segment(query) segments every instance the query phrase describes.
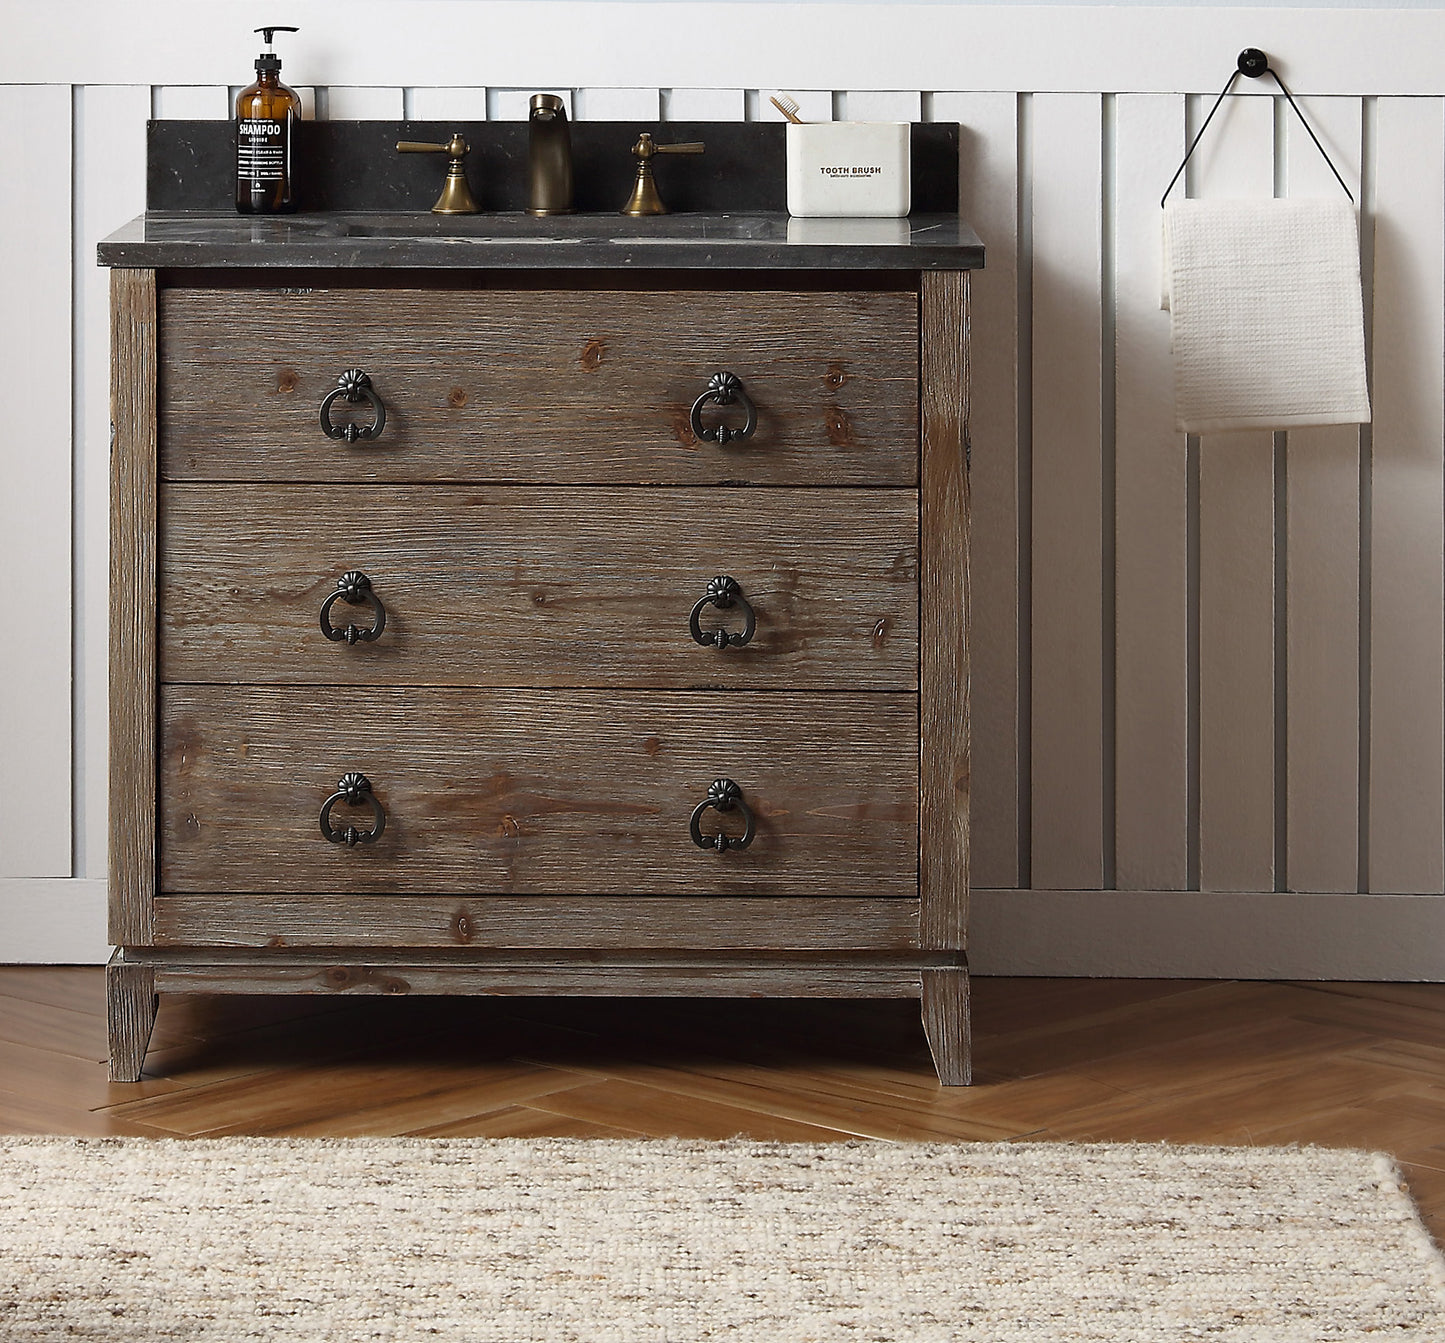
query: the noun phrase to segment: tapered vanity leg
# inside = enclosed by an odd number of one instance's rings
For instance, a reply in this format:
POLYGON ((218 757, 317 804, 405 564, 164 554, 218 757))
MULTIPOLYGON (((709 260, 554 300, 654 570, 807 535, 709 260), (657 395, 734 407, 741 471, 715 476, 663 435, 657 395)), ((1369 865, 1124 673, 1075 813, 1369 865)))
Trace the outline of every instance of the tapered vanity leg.
POLYGON ((157 1013, 154 967, 120 962, 117 954, 107 966, 107 1007, 110 1071, 110 1080, 118 1082, 138 1081, 157 1013))
POLYGON ((972 1081, 968 970, 963 967, 922 970, 921 1007, 923 1024, 940 1082, 946 1086, 969 1085, 972 1081))

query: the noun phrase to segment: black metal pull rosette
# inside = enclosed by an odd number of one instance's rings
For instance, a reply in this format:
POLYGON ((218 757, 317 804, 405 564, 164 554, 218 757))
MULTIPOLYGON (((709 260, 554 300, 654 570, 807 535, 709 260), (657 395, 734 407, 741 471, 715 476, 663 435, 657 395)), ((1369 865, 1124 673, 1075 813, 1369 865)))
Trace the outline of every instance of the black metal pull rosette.
POLYGON ((712 376, 706 389, 693 403, 690 413, 690 427, 695 438, 714 442, 723 445, 735 440, 747 440, 754 432, 758 423, 755 406, 745 392, 741 380, 731 372, 721 371, 712 376), (745 413, 745 424, 740 428, 730 427, 720 421, 709 427, 703 424, 702 411, 710 402, 722 407, 741 405, 745 413))
POLYGON ((707 797, 691 812, 690 832, 693 843, 702 849, 713 849, 721 855, 731 849, 747 849, 753 841, 755 830, 754 816, 744 801, 741 788, 730 778, 718 778, 710 784, 707 797), (723 814, 740 812, 744 821, 744 833, 740 836, 730 836, 720 829, 714 836, 705 836, 700 826, 704 814, 711 809, 723 814))
POLYGON ((361 571, 348 571, 337 582, 337 587, 325 600, 320 610, 319 621, 321 630, 328 640, 354 645, 358 642, 371 642, 379 638, 385 628, 386 612, 382 603, 373 590, 369 577, 361 571), (338 600, 353 606, 368 604, 372 613, 372 624, 368 627, 360 627, 350 622, 344 627, 334 626, 331 621, 331 610, 338 600))
POLYGON ((705 594, 692 608, 689 625, 692 638, 700 646, 722 648, 746 646, 753 637, 756 626, 755 612, 743 595, 739 583, 729 575, 718 575, 708 583, 705 594), (701 626, 701 613, 710 605, 724 611, 739 607, 743 613, 744 627, 740 632, 730 632, 722 627, 704 632, 701 626))
POLYGON ((328 438, 342 440, 350 443, 360 440, 373 440, 380 436, 386 421, 384 404, 373 388, 370 377, 361 369, 352 367, 339 376, 336 387, 325 396, 320 407, 319 418, 320 426, 328 438), (364 400, 370 404, 375 421, 367 427, 351 422, 338 426, 331 421, 331 407, 338 397, 344 398, 348 403, 357 404, 364 400))
POLYGON ((328 841, 353 847, 358 843, 367 844, 374 843, 384 833, 386 817, 383 807, 372 791, 372 785, 365 775, 358 772, 348 772, 342 776, 337 790, 322 805, 319 821, 321 833, 328 841), (336 828, 331 825, 331 813, 337 802, 344 802, 351 806, 370 805, 373 821, 371 829, 362 831, 355 826, 336 828))

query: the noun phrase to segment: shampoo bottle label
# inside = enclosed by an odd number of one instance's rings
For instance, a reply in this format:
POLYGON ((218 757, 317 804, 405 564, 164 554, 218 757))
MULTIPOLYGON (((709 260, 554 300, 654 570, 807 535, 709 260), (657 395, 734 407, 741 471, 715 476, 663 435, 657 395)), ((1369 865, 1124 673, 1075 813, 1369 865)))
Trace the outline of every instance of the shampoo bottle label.
POLYGON ((253 183, 274 183, 285 178, 289 149, 289 120, 269 119, 243 119, 238 122, 237 170, 241 180, 253 183))

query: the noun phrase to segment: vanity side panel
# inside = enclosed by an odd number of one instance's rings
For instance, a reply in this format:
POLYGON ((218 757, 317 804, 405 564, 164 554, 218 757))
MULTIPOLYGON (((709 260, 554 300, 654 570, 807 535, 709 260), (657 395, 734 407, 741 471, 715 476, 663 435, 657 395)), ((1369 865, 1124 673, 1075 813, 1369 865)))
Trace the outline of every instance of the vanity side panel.
POLYGON ((110 661, 109 938, 117 946, 147 945, 152 941, 156 843, 155 750, 156 669, 157 365, 156 277, 153 271, 116 269, 111 278, 111 425, 110 661))
POLYGON ((920 845, 921 944, 924 949, 961 949, 966 946, 970 775, 969 734, 967 405, 968 401, 968 272, 924 272, 921 278, 921 408, 922 430, 920 687, 920 845))

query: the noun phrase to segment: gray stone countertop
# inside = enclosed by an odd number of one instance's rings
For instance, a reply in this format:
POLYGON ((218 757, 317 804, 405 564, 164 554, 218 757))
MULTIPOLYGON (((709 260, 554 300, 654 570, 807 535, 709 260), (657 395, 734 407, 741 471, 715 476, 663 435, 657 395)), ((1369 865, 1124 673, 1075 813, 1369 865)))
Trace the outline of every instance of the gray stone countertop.
POLYGON ((974 231, 955 214, 922 214, 900 219, 837 218, 801 219, 778 213, 677 214, 638 219, 617 215, 581 214, 543 218, 507 213, 444 218, 430 213, 319 213, 273 216, 188 212, 147 212, 100 242, 97 255, 102 266, 134 268, 292 268, 802 270, 968 270, 984 266, 984 248, 974 231))

